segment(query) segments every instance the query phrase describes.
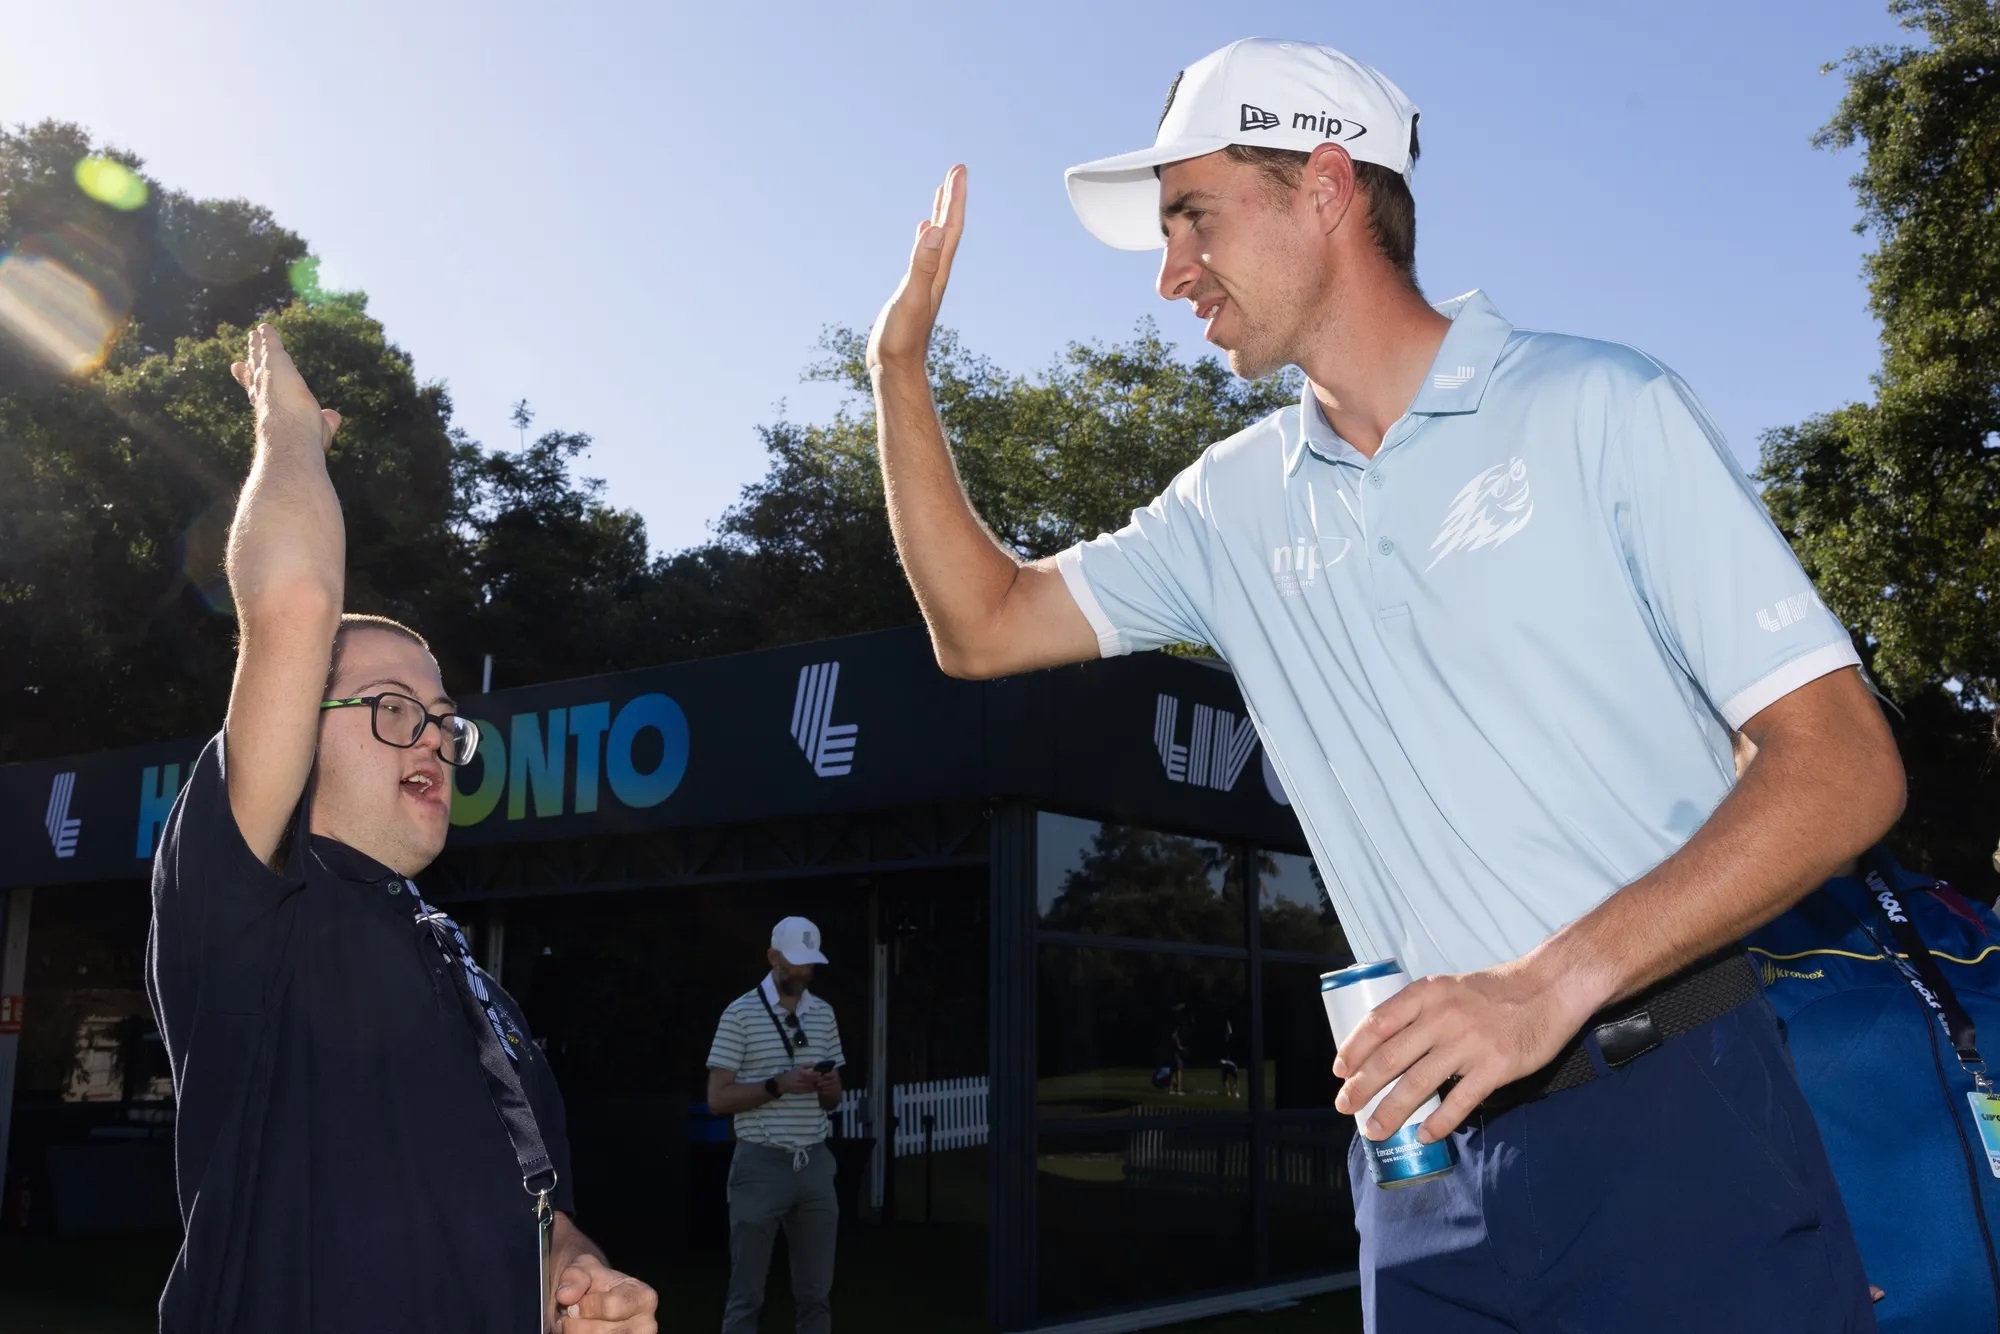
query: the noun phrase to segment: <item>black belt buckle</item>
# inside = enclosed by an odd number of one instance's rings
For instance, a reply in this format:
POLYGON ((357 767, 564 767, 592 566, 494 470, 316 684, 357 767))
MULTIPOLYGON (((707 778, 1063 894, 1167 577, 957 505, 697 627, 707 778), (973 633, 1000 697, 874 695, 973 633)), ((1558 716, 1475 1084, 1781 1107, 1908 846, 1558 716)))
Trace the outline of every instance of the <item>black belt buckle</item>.
POLYGON ((1663 1040, 1649 1010, 1643 1009, 1625 1017, 1600 1024, 1592 1030, 1607 1065, 1614 1068, 1620 1067, 1661 1045, 1663 1040))

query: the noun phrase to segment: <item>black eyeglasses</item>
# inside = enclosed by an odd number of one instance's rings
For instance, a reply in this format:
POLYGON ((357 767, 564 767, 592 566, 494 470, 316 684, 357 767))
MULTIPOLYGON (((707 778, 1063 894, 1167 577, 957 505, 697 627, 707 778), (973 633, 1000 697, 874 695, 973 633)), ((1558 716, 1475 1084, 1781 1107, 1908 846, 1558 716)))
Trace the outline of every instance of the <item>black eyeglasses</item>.
POLYGON ((418 743, 426 726, 435 722, 441 734, 439 757, 447 764, 461 766, 469 762, 477 752, 480 734, 476 724, 458 714, 429 714, 420 701, 404 694, 390 692, 364 697, 323 701, 322 710, 362 706, 370 706, 373 733, 379 741, 396 748, 412 748, 418 743))
POLYGON ((793 1031, 793 1039, 795 1047, 803 1049, 808 1045, 808 1038, 799 1015, 795 1010, 786 1014, 790 1026, 793 1031))

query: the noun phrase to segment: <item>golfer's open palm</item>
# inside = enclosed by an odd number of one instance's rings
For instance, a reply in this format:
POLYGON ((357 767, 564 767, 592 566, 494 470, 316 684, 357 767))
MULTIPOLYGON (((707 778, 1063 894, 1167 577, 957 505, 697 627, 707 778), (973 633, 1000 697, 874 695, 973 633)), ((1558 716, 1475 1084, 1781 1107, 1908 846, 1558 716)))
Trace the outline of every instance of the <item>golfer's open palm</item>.
POLYGON ((931 218, 919 224, 907 272, 897 290, 878 317, 869 340, 866 359, 872 372, 887 364, 923 366, 964 226, 966 168, 961 165, 953 167, 936 193, 931 218))

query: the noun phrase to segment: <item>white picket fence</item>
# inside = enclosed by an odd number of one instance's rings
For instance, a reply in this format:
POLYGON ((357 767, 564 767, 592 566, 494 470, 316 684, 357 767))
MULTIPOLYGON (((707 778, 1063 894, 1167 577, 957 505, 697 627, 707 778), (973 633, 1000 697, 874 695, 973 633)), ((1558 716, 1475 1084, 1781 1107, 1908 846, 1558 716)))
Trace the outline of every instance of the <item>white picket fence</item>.
MULTIPOLYGON (((983 1146, 988 1140, 987 1106, 988 1082, 984 1076, 958 1079, 893 1085, 890 1093, 896 1121, 894 1157, 922 1154, 926 1147, 924 1116, 935 1117, 929 1143, 937 1151, 983 1146)), ((832 1114, 843 1137, 860 1138, 873 1132, 865 1090, 848 1090, 832 1114)))

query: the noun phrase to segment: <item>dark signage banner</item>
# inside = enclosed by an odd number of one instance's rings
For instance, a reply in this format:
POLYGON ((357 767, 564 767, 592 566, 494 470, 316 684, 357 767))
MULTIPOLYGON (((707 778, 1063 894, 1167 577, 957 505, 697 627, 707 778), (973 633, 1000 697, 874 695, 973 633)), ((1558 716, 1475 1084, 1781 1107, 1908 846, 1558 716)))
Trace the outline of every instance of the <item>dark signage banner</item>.
POLYGON ((1025 731, 1038 740, 1033 758, 1042 770, 1016 789, 1051 804, 1132 824, 1258 841, 1280 849, 1303 849, 1303 836, 1246 711, 1233 675, 1211 663, 1148 653, 1046 673, 1030 679, 1046 685, 1046 717, 1025 731))
MULTIPOLYGON (((1227 671, 1153 654, 989 683, 956 682, 938 671, 923 631, 911 629, 463 697, 460 708, 481 728, 480 754, 454 776, 452 844, 470 846, 898 806, 984 796, 1029 796, 1118 819, 1296 846, 1300 839, 1227 671)), ((176 796, 206 738, 0 768, 0 887, 141 877, 176 796)))

